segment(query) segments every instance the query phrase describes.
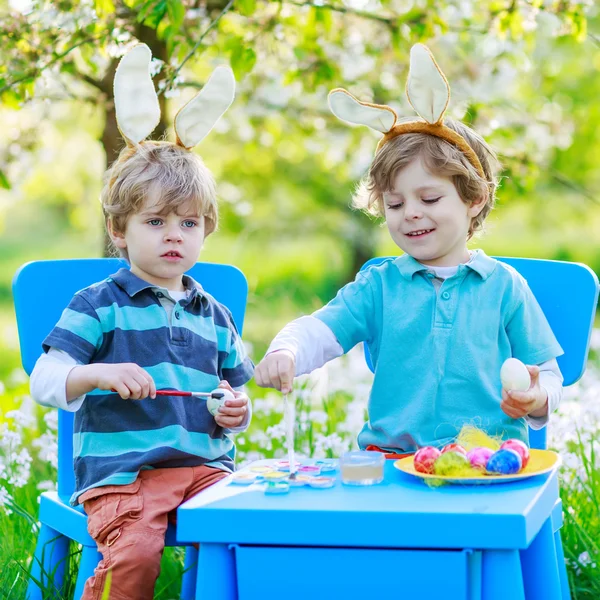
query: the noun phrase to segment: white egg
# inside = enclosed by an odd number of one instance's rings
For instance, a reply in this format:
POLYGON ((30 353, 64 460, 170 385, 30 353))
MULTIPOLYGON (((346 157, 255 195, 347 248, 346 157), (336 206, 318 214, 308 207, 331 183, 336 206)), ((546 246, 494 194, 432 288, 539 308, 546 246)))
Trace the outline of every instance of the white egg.
POLYGON ((207 400, 207 407, 209 411, 213 416, 217 415, 220 407, 224 405, 225 401, 234 399, 235 398, 234 394, 230 391, 226 389, 222 388, 217 388, 210 393, 222 393, 225 395, 221 398, 217 398, 209 397, 207 400))
POLYGON ((503 364, 501 368, 500 375, 502 386, 505 390, 526 391, 530 388, 531 380, 530 375, 524 363, 515 358, 508 358, 503 364))

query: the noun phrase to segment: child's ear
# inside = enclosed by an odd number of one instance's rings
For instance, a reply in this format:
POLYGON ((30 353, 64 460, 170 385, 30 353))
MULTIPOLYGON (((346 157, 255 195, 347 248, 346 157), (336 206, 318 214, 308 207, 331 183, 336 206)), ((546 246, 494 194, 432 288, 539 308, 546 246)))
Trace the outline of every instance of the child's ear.
POLYGON ((125 238, 123 233, 116 231, 114 225, 109 218, 107 221, 107 230, 112 242, 117 248, 122 249, 126 249, 127 245, 125 238))
POLYGON ((468 217, 474 218, 478 216, 485 206, 487 198, 485 197, 481 197, 469 205, 468 210, 468 217))

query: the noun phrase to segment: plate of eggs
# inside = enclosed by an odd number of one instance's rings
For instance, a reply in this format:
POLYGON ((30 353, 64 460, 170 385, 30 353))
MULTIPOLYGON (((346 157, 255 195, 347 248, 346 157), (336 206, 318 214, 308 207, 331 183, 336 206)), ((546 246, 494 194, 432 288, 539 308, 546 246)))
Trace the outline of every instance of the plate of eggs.
POLYGON ((560 456, 552 451, 531 449, 523 442, 517 439, 509 439, 502 443, 499 449, 495 450, 485 447, 474 447, 468 451, 459 443, 451 443, 440 449, 430 446, 421 447, 414 455, 395 461, 394 466, 404 472, 428 480, 437 480, 441 482, 468 484, 489 484, 515 481, 550 472, 558 467, 561 461, 560 456))

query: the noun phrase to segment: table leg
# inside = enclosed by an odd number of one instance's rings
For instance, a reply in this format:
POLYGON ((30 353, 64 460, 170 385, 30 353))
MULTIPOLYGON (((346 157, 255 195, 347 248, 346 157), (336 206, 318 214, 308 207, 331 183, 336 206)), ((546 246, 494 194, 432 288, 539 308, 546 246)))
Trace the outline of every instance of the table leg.
POLYGON ((482 600, 525 600, 525 595, 521 570, 521 563, 518 550, 484 550, 482 561, 482 600))
POLYGON ((558 565, 556 549, 551 519, 549 518, 544 524, 528 548, 520 552, 523 578, 527 600, 562 600, 562 591, 558 565))
POLYGON ((238 600, 237 581, 235 559, 235 546, 221 544, 201 543, 198 558, 198 566, 196 590, 196 600, 238 600))

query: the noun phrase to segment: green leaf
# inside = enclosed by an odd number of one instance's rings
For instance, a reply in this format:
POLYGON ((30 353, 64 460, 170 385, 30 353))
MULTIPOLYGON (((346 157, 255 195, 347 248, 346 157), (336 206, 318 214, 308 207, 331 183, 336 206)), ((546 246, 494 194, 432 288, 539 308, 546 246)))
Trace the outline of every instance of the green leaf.
POLYGON ((105 16, 111 14, 115 12, 115 6, 112 0, 94 0, 94 4, 96 13, 100 16, 105 16))
POLYGON ((23 98, 18 92, 13 89, 8 89, 0 95, 0 100, 1 104, 11 109, 17 110, 21 108, 23 98))
POLYGON ((9 190, 11 189, 11 185, 9 181, 4 172, 0 170, 0 187, 4 189, 9 190))
POLYGON ((151 28, 156 29, 163 18, 167 12, 167 4, 166 0, 160 0, 152 10, 148 16, 144 21, 144 24, 151 28))
POLYGON ((256 0, 236 0, 235 4, 237 8, 239 13, 245 16, 250 16, 255 12, 256 8, 256 0))
POLYGON ((186 14, 186 10, 181 0, 167 0, 167 10, 169 18, 174 30, 178 30, 182 25, 186 14))
POLYGON ((232 51, 230 58, 230 63, 236 77, 236 79, 240 80, 248 73, 252 70, 256 62, 257 56, 252 48, 240 45, 232 51))

